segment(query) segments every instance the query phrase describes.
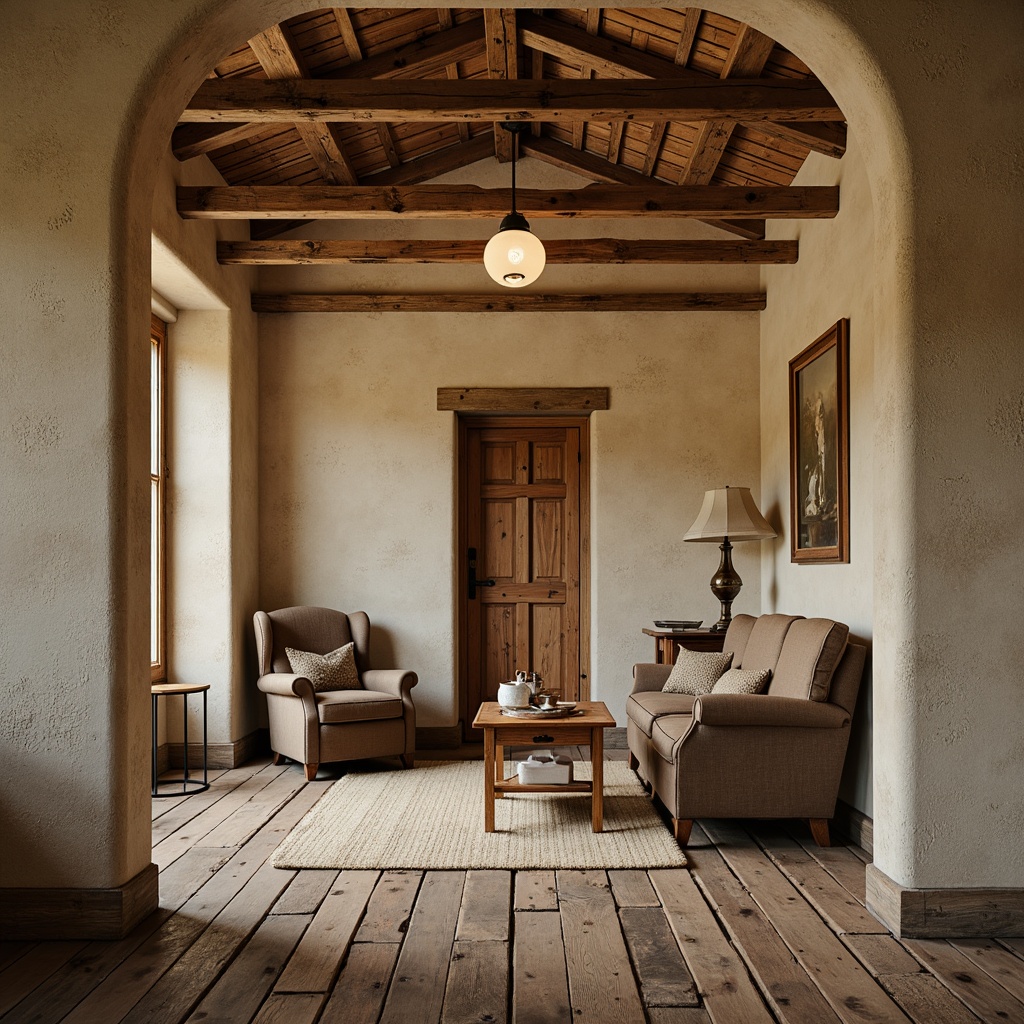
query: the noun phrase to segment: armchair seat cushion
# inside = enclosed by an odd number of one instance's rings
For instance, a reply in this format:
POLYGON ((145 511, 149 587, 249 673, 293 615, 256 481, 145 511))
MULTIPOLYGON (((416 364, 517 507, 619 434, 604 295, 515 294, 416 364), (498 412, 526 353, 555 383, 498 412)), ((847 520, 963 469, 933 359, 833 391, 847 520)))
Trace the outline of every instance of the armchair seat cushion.
POLYGON ((397 718, 401 718, 403 714, 403 704, 400 698, 380 691, 349 690, 322 691, 316 694, 317 707, 321 723, 329 724, 397 718))
POLYGON ((693 722, 692 715, 668 715, 659 717, 652 728, 651 738, 655 752, 668 763, 674 763, 674 749, 682 736, 690 730, 693 722))
POLYGON ((688 715, 692 712, 695 696, 687 694, 658 691, 641 691, 632 693, 627 700, 626 707, 627 717, 642 730, 646 736, 651 737, 655 720, 664 715, 688 715))

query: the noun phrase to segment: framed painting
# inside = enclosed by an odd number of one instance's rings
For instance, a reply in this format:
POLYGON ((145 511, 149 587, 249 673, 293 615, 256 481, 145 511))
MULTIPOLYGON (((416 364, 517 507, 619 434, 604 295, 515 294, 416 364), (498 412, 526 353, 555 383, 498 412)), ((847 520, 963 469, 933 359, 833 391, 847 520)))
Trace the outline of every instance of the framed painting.
POLYGON ((804 564, 849 562, 849 320, 842 319, 789 362, 791 535, 791 562, 804 564))

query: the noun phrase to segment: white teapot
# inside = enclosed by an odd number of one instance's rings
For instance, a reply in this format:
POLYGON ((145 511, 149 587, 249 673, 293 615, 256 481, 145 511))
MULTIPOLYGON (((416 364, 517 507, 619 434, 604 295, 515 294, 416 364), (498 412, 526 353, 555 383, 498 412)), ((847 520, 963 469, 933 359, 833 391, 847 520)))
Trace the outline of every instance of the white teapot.
POLYGON ((516 674, 516 680, 500 683, 498 687, 497 700, 501 707, 513 709, 529 707, 532 690, 526 679, 526 673, 519 670, 516 674))

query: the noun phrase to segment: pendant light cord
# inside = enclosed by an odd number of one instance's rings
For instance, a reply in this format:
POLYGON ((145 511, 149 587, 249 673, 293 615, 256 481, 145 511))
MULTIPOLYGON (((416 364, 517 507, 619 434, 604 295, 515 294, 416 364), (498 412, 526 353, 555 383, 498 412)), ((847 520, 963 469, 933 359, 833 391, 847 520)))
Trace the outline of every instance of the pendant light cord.
POLYGON ((512 137, 512 145, 513 149, 512 156, 511 183, 511 213, 515 214, 518 212, 516 208, 516 166, 518 150, 518 126, 514 129, 507 129, 512 137))

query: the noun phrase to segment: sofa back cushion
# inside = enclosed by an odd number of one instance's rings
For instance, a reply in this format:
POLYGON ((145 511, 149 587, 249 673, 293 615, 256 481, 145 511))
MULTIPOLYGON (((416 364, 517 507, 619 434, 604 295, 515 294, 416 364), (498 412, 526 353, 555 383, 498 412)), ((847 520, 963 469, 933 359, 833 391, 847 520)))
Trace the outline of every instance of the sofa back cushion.
POLYGON ((827 701, 832 678, 846 648, 850 628, 844 624, 823 617, 794 621, 787 632, 768 692, 772 695, 823 701, 827 701))
POLYGON ((744 652, 751 632, 756 622, 756 617, 744 614, 740 614, 732 618, 724 639, 723 652, 733 652, 732 667, 737 668, 741 665, 744 652))
POLYGON ((756 618, 743 651, 741 664, 737 665, 734 658, 732 666, 754 671, 767 669, 774 674, 785 641, 792 625, 803 617, 778 614, 765 614, 756 618))

